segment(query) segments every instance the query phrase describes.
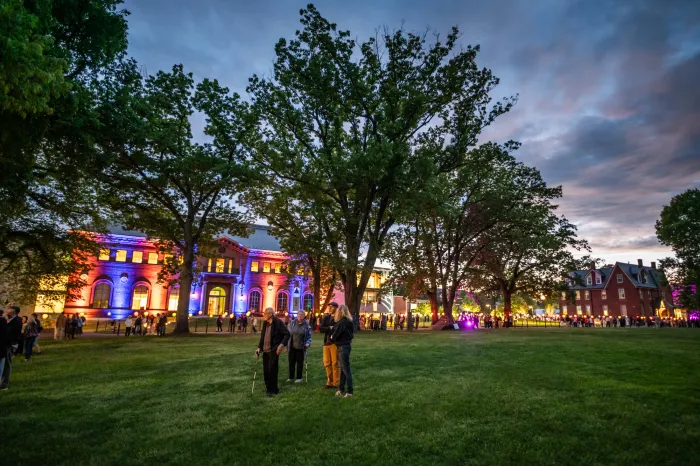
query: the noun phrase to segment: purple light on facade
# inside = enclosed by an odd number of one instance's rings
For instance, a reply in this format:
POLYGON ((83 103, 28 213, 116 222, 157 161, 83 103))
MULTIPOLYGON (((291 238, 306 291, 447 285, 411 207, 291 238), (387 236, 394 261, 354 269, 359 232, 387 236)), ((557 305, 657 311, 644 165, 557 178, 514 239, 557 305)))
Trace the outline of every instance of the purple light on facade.
POLYGON ((700 310, 690 310, 692 311, 688 311, 688 319, 691 320, 696 321, 700 320, 700 310))

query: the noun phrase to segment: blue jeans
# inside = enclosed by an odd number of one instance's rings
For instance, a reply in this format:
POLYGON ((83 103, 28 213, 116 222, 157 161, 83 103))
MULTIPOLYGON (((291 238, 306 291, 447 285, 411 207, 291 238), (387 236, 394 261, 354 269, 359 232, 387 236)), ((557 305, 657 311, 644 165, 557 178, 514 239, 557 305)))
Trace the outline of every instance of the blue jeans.
POLYGON ((36 338, 37 337, 25 337, 25 360, 30 360, 32 353, 33 348, 36 338))
POLYGON ((4 357, 0 361, 2 361, 2 365, 0 367, 0 388, 4 388, 8 386, 11 374, 11 368, 14 351, 12 347, 7 347, 6 354, 2 355, 4 357))
POLYGON ((340 369, 340 383, 339 388, 340 392, 345 393, 353 394, 354 391, 353 382, 350 364, 350 360, 351 344, 338 346, 338 357, 340 369), (347 392, 345 389, 347 382, 347 392))

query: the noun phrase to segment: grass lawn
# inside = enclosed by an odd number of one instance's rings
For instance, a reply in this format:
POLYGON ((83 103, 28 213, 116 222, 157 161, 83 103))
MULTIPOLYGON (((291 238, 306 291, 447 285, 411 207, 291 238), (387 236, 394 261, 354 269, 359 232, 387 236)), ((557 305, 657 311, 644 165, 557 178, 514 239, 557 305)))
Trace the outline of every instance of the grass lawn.
MULTIPOLYGON (((378 465, 455 464, 698 464, 700 435, 700 330, 686 329, 517 329, 472 332, 363 333, 355 338, 352 355, 356 389, 355 399, 339 399, 322 387, 325 380, 318 334, 310 355, 309 386, 283 386, 280 396, 267 400, 260 368, 254 396, 250 394, 256 337, 237 335, 201 335, 186 337, 88 338, 57 344, 43 339, 44 354, 26 364, 16 359, 10 391, 0 393, 0 417, 4 440, 0 444, 1 465, 72 464, 127 465, 131 464, 378 465)), ((280 380, 287 379, 287 357, 281 356, 280 380)))

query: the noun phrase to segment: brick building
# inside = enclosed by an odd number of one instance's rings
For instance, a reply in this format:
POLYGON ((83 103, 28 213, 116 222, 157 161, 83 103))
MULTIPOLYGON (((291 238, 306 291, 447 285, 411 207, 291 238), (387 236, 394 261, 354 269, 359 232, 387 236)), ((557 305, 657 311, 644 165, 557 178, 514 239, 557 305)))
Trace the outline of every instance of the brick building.
POLYGON ((669 288, 662 286, 662 277, 654 262, 647 268, 640 259, 637 265, 618 262, 611 266, 596 268, 593 263, 588 270, 578 270, 570 273, 569 287, 573 294, 572 300, 568 301, 565 292, 560 297, 560 309, 562 314, 573 315, 608 316, 627 316, 631 317, 642 316, 673 316, 673 308, 671 304, 671 292, 669 288))

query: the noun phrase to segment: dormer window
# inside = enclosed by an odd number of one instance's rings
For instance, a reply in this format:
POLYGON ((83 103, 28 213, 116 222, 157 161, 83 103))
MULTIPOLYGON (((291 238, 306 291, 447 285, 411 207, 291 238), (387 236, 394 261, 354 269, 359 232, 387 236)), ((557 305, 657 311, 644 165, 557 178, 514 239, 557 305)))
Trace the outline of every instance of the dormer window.
POLYGON ((587 286, 593 285, 592 284, 592 276, 590 275, 588 275, 586 281, 587 286))
POLYGON ((598 285, 602 284, 602 279, 600 275, 596 275, 595 281, 596 285, 598 285))
POLYGON ((640 279, 641 283, 645 284, 647 281, 647 275, 645 271, 643 269, 640 274, 640 279))

